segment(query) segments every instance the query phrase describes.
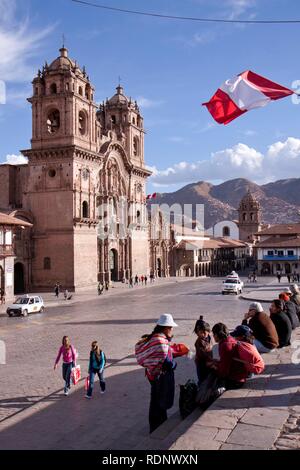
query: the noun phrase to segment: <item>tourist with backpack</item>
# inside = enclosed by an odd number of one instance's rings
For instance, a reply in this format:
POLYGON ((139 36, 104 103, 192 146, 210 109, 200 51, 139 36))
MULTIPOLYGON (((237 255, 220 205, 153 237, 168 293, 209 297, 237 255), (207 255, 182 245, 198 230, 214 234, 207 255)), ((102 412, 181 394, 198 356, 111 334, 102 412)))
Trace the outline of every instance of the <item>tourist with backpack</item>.
POLYGON ((197 374, 198 382, 199 386, 206 378, 210 372, 207 362, 212 360, 212 339, 210 333, 211 329, 209 324, 203 320, 203 316, 200 316, 199 320, 197 320, 195 325, 194 332, 198 337, 195 343, 195 359, 197 374))
MULTIPOLYGON (((173 328, 178 326, 174 321, 171 314, 162 314, 157 322, 152 334, 144 335, 135 347, 135 354, 138 364, 146 368, 145 373, 151 385, 151 395, 149 413, 150 434, 165 421, 167 420, 167 410, 171 408, 174 402, 175 386, 174 371, 177 365, 174 359, 173 348, 177 346, 170 344, 173 336, 173 328)), ((186 347, 185 354, 189 351, 186 347)), ((179 351, 176 355, 182 355, 179 351)))
POLYGON ((62 375, 65 382, 64 390, 64 394, 66 397, 69 393, 71 385, 71 376, 72 368, 76 366, 76 351, 72 344, 71 344, 70 340, 68 336, 64 336, 62 340, 62 345, 59 350, 54 366, 54 370, 56 370, 57 366, 62 355, 63 358, 62 371, 62 375))
POLYGON ((100 388, 100 394, 104 394, 106 389, 106 385, 104 377, 104 369, 106 362, 106 358, 104 352, 100 348, 97 341, 93 341, 91 345, 91 349, 90 353, 88 370, 89 376, 89 384, 85 398, 90 399, 92 398, 92 394, 94 386, 95 377, 97 374, 99 378, 100 388))

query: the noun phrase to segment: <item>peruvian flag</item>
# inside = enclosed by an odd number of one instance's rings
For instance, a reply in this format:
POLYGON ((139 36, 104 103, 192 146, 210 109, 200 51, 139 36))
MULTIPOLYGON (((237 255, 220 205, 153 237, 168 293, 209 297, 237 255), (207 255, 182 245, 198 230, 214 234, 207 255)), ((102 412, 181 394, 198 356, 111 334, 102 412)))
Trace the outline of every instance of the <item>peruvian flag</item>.
POLYGON ((226 124, 243 114, 252 109, 264 106, 273 100, 277 100, 293 94, 293 91, 255 73, 248 70, 231 79, 224 82, 209 101, 203 104, 208 110, 216 121, 220 124, 226 124))
POLYGON ((148 200, 156 198, 157 194, 158 193, 154 193, 150 195, 147 195, 146 200, 148 200))

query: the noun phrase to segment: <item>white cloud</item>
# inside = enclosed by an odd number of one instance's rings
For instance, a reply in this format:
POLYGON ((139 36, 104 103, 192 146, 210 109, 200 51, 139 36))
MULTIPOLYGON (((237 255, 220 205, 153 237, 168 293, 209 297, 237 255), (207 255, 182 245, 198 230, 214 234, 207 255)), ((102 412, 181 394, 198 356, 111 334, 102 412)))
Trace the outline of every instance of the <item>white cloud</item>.
POLYGON ((184 138, 179 136, 172 136, 166 139, 169 140, 167 141, 174 143, 180 143, 184 142, 184 138))
POLYGON ((165 101, 159 100, 152 100, 142 96, 141 96, 137 98, 137 102, 140 107, 145 108, 153 108, 161 106, 164 102, 165 101))
MULTIPOLYGON (((240 17, 246 13, 249 9, 251 9, 256 6, 256 0, 227 0, 226 4, 231 11, 228 19, 235 20, 240 19, 240 17)), ((254 17, 252 12, 251 17, 252 20, 254 17)))
POLYGON ((22 155, 9 154, 7 155, 6 156, 6 161, 2 163, 5 164, 17 165, 24 164, 28 163, 28 162, 27 158, 22 155))
POLYGON ((160 171, 155 166, 153 175, 151 177, 151 184, 158 186, 166 186, 178 184, 185 184, 201 180, 214 181, 225 181, 229 179, 244 177, 260 183, 264 183, 284 178, 291 178, 300 174, 300 139, 289 137, 284 142, 279 141, 274 143, 269 146, 264 154, 245 144, 239 143, 232 147, 211 154, 209 159, 192 162, 183 161, 160 171))
POLYGON ((242 132, 245 136, 253 136, 257 135, 257 132, 253 130, 249 129, 246 130, 242 132))
POLYGON ((7 104, 9 104, 22 107, 27 105, 26 99, 30 96, 31 96, 32 92, 31 88, 28 87, 20 89, 18 88, 11 88, 13 89, 8 88, 6 95, 6 100, 7 104))
POLYGON ((30 23, 28 17, 24 17, 22 20, 16 21, 17 11, 17 4, 15 0, 0 0, 0 79, 7 81, 22 82, 30 80, 32 78, 34 70, 32 62, 32 58, 36 55, 40 47, 42 41, 53 30, 54 26, 49 26, 39 30, 35 30, 30 23))

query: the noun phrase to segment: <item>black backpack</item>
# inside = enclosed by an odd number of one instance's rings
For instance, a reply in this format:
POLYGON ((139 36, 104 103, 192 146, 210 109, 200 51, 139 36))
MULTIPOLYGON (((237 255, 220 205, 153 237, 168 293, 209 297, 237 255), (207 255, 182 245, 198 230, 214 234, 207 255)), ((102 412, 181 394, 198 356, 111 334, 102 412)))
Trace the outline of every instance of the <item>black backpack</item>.
POLYGON ((185 385, 180 385, 179 408, 182 419, 185 419, 196 407, 196 397, 198 388, 196 383, 192 380, 188 380, 185 385))

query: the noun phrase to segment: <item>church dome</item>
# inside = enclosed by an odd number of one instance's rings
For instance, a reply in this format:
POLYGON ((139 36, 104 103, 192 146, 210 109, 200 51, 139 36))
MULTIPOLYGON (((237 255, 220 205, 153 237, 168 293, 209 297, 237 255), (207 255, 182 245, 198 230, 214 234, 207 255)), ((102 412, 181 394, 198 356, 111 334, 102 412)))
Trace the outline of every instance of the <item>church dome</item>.
POLYGON ((69 58, 68 55, 68 50, 64 47, 63 46, 60 50, 61 55, 52 62, 49 67, 48 70, 61 70, 59 69, 67 70, 74 69, 72 68, 76 67, 76 63, 69 58))
POLYGON ((108 100, 108 104, 116 106, 119 105, 128 105, 129 101, 129 100, 124 94, 123 86, 119 85, 116 88, 117 92, 113 97, 108 100))

